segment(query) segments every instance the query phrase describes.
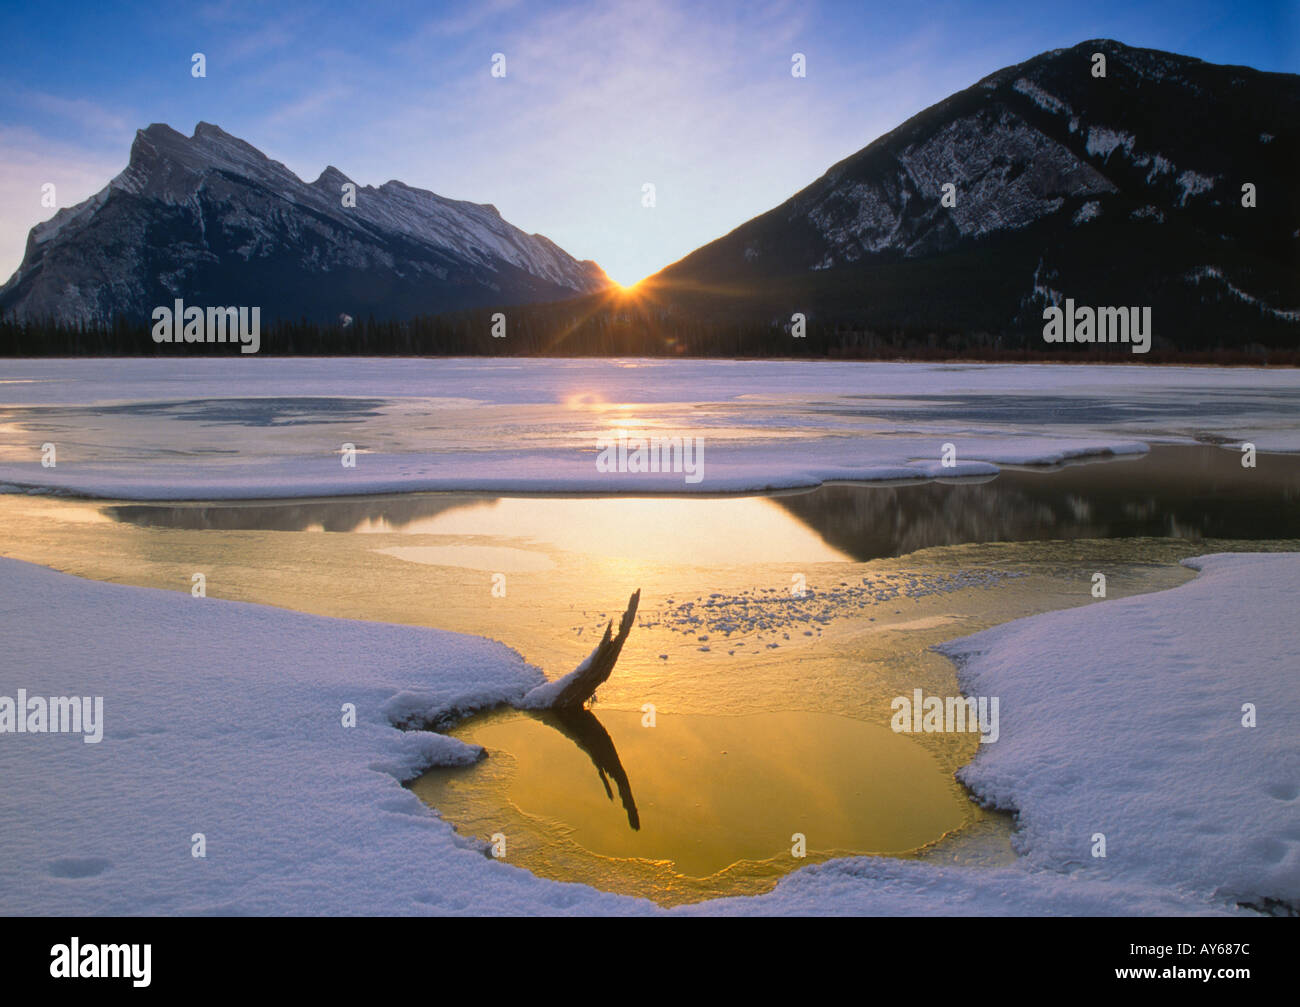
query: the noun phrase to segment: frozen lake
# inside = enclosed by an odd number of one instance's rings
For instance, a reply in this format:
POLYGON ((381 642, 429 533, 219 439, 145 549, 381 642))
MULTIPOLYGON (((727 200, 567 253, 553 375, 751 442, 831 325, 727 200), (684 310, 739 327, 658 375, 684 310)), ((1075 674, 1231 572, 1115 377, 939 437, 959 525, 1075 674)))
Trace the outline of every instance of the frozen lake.
POLYGON ((431 770, 414 782, 414 792, 470 837, 510 836, 510 861, 537 874, 673 904, 722 895, 763 893, 800 863, 783 854, 793 830, 808 836, 805 864, 860 853, 986 865, 1011 861, 1010 819, 982 811, 953 777, 977 750, 970 735, 904 736, 889 731, 891 700, 921 684, 930 694, 953 695, 958 688, 951 663, 930 649, 954 637, 1038 613, 1094 605, 1092 574, 1104 569, 1110 600, 1174 587, 1191 579, 1179 560, 1207 551, 1295 549, 1300 532, 1300 456, 1264 455, 1257 469, 1244 469, 1236 453, 1207 445, 1157 445, 1150 452, 1047 468, 1008 467, 993 478, 823 486, 808 491, 746 496, 496 496, 450 493, 218 502, 124 502, 23 494, 0 495, 0 552, 91 578, 190 594, 193 572, 204 572, 207 596, 348 619, 449 629, 504 642, 553 677, 577 665, 627 592, 640 587, 643 607, 615 674, 577 724, 504 710, 452 727, 455 738, 485 747, 490 758, 469 768, 431 770), (659 712, 656 731, 641 726, 646 702, 659 712), (807 597, 790 593, 802 579, 807 597))
MULTIPOLYGON (((698 361, 270 360, 12 361, 0 370, 0 484, 0 528, 16 652, 29 680, 108 693, 106 747, 168 801, 191 800, 228 835, 310 818, 312 833, 357 845, 363 874, 374 842, 403 842, 402 867, 358 886, 373 908, 472 905, 486 883, 561 898, 543 877, 675 905, 734 893, 795 906, 808 885, 871 872, 878 882, 842 886, 843 898, 914 900, 913 885, 979 893, 981 907, 1050 905, 1053 912, 1196 906, 1230 879, 1243 902, 1294 894, 1279 823, 1293 794, 1285 751, 1232 732, 1242 680, 1279 710, 1293 693, 1288 591, 1300 526, 1300 373, 1190 368, 702 362, 698 361), (643 603, 617 670, 579 726, 501 709, 532 683, 573 669, 634 587, 643 603), (1004 703, 1003 739, 983 747, 972 734, 897 734, 888 727, 897 696, 975 694, 974 674, 1004 703), (600 444, 655 436, 703 439, 702 476, 600 468, 600 444), (1102 814, 1178 848, 1114 860, 1083 880, 1062 881, 1102 814), (239 773, 168 785, 168 765, 208 740, 238 757, 239 773), (1215 800, 1129 768, 1203 764, 1215 800), (1181 561, 1206 552, 1282 552, 1292 556, 1217 557, 1204 584, 1181 561), (509 872, 472 849, 498 832, 510 835, 509 872), (336 709, 361 691, 361 726, 340 740, 336 709), (210 711, 241 700, 234 747, 210 711), (970 634, 988 633, 964 667, 943 656, 970 634), (393 727, 421 710, 451 735, 393 727), (1143 690, 1180 697, 1174 721, 1143 690), (1021 812, 1015 822, 972 801, 972 795, 1021 812), (111 585, 45 575, 15 558, 111 585), (793 832, 807 835, 807 858, 790 857, 793 832), (1241 441, 1260 449, 1254 468, 1242 466, 1241 441), (195 572, 204 573, 207 604, 191 596, 195 572), (661 718, 654 733, 640 722, 647 702, 661 718), (1225 834, 1241 838, 1229 857, 1217 847, 1225 834)), ((114 911, 134 908, 140 877, 168 871, 170 851, 140 852, 160 830, 148 816, 119 825, 93 888, 114 911)), ((70 857, 100 849, 72 811, 58 821, 25 817, 8 860, 26 864, 51 842, 70 857)), ((78 752, 64 752, 41 776, 113 804, 126 777, 78 752)), ((243 862, 216 871, 197 904, 226 906, 243 862)), ((295 853, 273 869, 290 881, 306 870, 295 853)), ((14 773, 37 771, 10 745, 14 773)))
POLYGON ((1300 451, 1300 370, 1043 365, 963 365, 698 361, 413 359, 267 359, 5 361, 0 367, 0 482, 127 499, 220 499, 350 495, 431 490, 717 493, 810 487, 826 481, 904 479, 991 474, 1004 465, 1057 463, 1072 458, 1135 452, 1161 442, 1254 443, 1260 451, 1300 451), (609 472, 598 467, 602 443, 636 444, 651 437, 700 439, 699 479, 679 471, 637 471, 634 460, 609 472))

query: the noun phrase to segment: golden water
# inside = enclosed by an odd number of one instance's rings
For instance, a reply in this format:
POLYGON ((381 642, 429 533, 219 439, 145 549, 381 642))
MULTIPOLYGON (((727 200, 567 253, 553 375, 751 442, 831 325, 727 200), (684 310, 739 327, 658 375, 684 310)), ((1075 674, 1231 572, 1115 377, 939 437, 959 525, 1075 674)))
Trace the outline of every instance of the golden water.
MULTIPOLYGON (((1089 474, 1098 494, 1075 493, 1078 472, 1008 474, 977 487, 848 488, 787 497, 667 498, 491 498, 446 494, 249 504, 144 505, 0 494, 0 553, 89 578, 189 592, 193 573, 204 572, 209 597, 258 602, 316 614, 438 627, 502 640, 553 678, 574 668, 636 587, 642 590, 640 616, 613 676, 578 725, 504 710, 466 721, 452 732, 489 750, 488 758, 469 769, 429 772, 412 787, 467 835, 506 835, 507 859, 543 875, 674 902, 764 890, 803 863, 854 853, 1007 860, 1010 820, 979 809, 952 775, 978 750, 977 734, 895 734, 887 728, 895 695, 957 695, 954 668, 929 647, 1037 611, 1091 604, 1092 573, 1106 571, 1109 599, 1172 587, 1192 577, 1179 558, 1222 549, 1296 548, 1296 531, 1274 541, 1156 537, 1051 539, 1065 509, 1088 535, 1114 496, 1119 518, 1181 534, 1196 521, 1122 485, 1143 478, 1142 461, 1099 466, 1089 474), (943 509, 961 498, 963 515, 984 514, 988 524, 962 533, 974 539, 1025 533, 1004 525, 1011 510, 1038 522, 1037 541, 952 541, 943 509), (791 587, 802 577, 817 621, 792 619, 791 587), (898 494, 895 536, 880 546, 881 502, 898 494), (941 579, 974 572, 983 577, 954 590, 932 590, 941 579), (1054 478, 1063 492, 1050 507, 1036 494, 1054 478), (795 833, 805 837, 807 858, 792 855, 795 833), (654 707, 655 727, 642 726, 648 705, 654 707), (877 554, 925 544, 901 557, 877 554)), ((1286 478, 1233 495, 1242 529, 1257 515, 1272 530, 1295 497, 1295 466, 1286 478)), ((1145 474, 1159 476, 1200 458, 1230 490, 1251 476, 1226 470, 1212 448, 1178 456, 1161 453, 1145 474)))

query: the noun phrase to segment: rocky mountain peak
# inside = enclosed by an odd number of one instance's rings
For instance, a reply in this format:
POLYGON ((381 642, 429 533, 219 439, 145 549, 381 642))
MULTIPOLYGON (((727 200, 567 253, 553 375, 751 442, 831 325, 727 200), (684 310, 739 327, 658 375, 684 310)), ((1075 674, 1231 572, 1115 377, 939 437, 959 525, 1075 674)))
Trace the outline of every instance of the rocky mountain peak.
POLYGON ((357 186, 355 205, 343 199, 342 186, 351 180, 331 164, 310 184, 247 142, 208 122, 199 122, 190 137, 161 122, 136 132, 127 166, 101 192, 32 229, 22 266, 0 290, 0 310, 16 316, 106 322, 116 317, 147 318, 153 306, 177 297, 261 305, 264 317, 406 317, 477 306, 560 299, 604 288, 609 281, 595 264, 578 261, 547 240, 527 234, 502 219, 494 206, 452 200, 393 179, 377 188, 357 186))

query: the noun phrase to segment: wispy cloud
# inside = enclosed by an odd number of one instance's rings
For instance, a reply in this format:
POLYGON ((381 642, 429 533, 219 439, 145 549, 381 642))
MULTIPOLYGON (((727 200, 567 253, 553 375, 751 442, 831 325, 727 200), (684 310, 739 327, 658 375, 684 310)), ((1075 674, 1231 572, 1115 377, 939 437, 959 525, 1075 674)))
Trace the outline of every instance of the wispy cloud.
POLYGON ((507 12, 520 9, 520 0, 481 0, 462 10, 426 21, 413 35, 414 40, 423 41, 432 36, 444 37, 463 35, 476 29, 507 12))
POLYGON ((51 139, 28 128, 0 126, 0 282, 7 279, 21 263, 28 233, 34 225, 51 217, 61 208, 74 205, 94 194, 125 165, 122 157, 51 139), (55 185, 56 207, 42 207, 43 188, 48 183, 55 185))
MULTIPOLYGON (((203 118, 242 136, 308 179, 332 162, 365 185, 394 178, 453 197, 495 204, 509 221, 550 237, 573 254, 596 259, 620 280, 634 281, 781 202, 838 161, 927 106, 1002 66, 1099 34, 1231 62, 1294 70, 1300 55, 1281 42, 1288 22, 1282 0, 1255 0, 1248 15, 1227 20, 1211 0, 1099 0, 1094 4, 1038 7, 1032 19, 1012 0, 915 0, 903 5, 844 0, 763 0, 705 3, 694 0, 485 0, 472 4, 307 0, 270 8, 253 0, 208 0, 160 20, 144 9, 106 12, 88 0, 77 0, 56 40, 29 15, 0 11, 0 37, 31 40, 6 53, 10 87, 0 86, 0 129, 25 128, 37 166, 49 157, 47 174, 100 171, 97 188, 122 167, 134 128, 163 120, 188 133, 203 118), (194 50, 208 54, 208 78, 191 79, 188 58, 194 50), (807 78, 789 74, 794 51, 807 57, 807 78), (491 56, 505 53, 507 76, 490 75, 491 56), (642 207, 642 185, 656 185, 656 207, 642 207), (73 170, 80 150, 86 171, 73 170)), ((0 216, 23 234, 5 233, 6 248, 21 247, 32 213, 12 209, 28 198, 25 189, 0 216)), ((21 168, 19 155, 0 151, 10 175, 21 168)))
POLYGON ((264 117, 263 122, 269 127, 278 127, 305 122, 318 121, 324 116, 331 114, 341 104, 347 101, 355 93, 351 87, 339 84, 334 84, 326 87, 308 91, 297 98, 274 108, 264 117))
POLYGON ((518 226, 545 233, 574 254, 595 258, 620 281, 635 281, 784 199, 879 132, 898 122, 888 97, 900 84, 888 74, 875 74, 879 87, 853 63, 847 66, 829 52, 810 25, 807 5, 776 0, 720 13, 687 3, 554 7, 527 18, 497 22, 479 38, 471 62, 445 67, 437 101, 411 99, 405 89, 388 96, 372 134, 384 139, 388 172, 453 196, 493 203, 518 226), (791 55, 805 51, 811 70, 806 80, 791 76, 791 55), (499 50, 507 59, 507 78, 491 77, 488 57, 499 50), (657 187, 655 208, 642 206, 642 187, 647 181, 657 187), (859 93, 876 95, 873 108, 863 109, 859 93), (456 157, 448 157, 446 137, 456 137, 456 157))
POLYGON ((36 90, 18 89, 19 99, 41 116, 62 120, 85 132, 96 134, 109 134, 118 135, 136 128, 126 114, 113 111, 98 102, 84 98, 69 98, 36 90))

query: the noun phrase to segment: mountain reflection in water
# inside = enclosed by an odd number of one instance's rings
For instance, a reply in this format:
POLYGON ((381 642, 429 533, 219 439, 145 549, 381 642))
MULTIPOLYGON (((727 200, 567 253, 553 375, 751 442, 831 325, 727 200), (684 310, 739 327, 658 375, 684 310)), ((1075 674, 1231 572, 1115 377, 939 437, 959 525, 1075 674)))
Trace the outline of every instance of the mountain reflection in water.
MULTIPOLYGON (((1284 455, 1259 455, 1256 469, 1243 468, 1238 452, 1202 445, 1155 446, 1150 453, 1048 469, 1006 468, 994 479, 977 482, 950 481, 913 484, 834 484, 811 491, 761 498, 813 530, 826 545, 857 561, 904 555, 923 548, 981 542, 1146 537, 1267 539, 1300 538, 1300 458, 1284 455)), ((187 529, 464 534, 464 522, 449 530, 444 519, 454 512, 494 508, 502 498, 456 494, 408 494, 396 496, 273 502, 160 505, 122 504, 103 508, 111 519, 140 526, 187 529)), ((628 497, 548 497, 549 505, 583 511, 578 523, 626 520, 628 497)), ((727 501, 714 498, 698 512, 703 524, 726 524, 727 501)), ((752 498, 734 498, 736 521, 753 521, 752 498)))

